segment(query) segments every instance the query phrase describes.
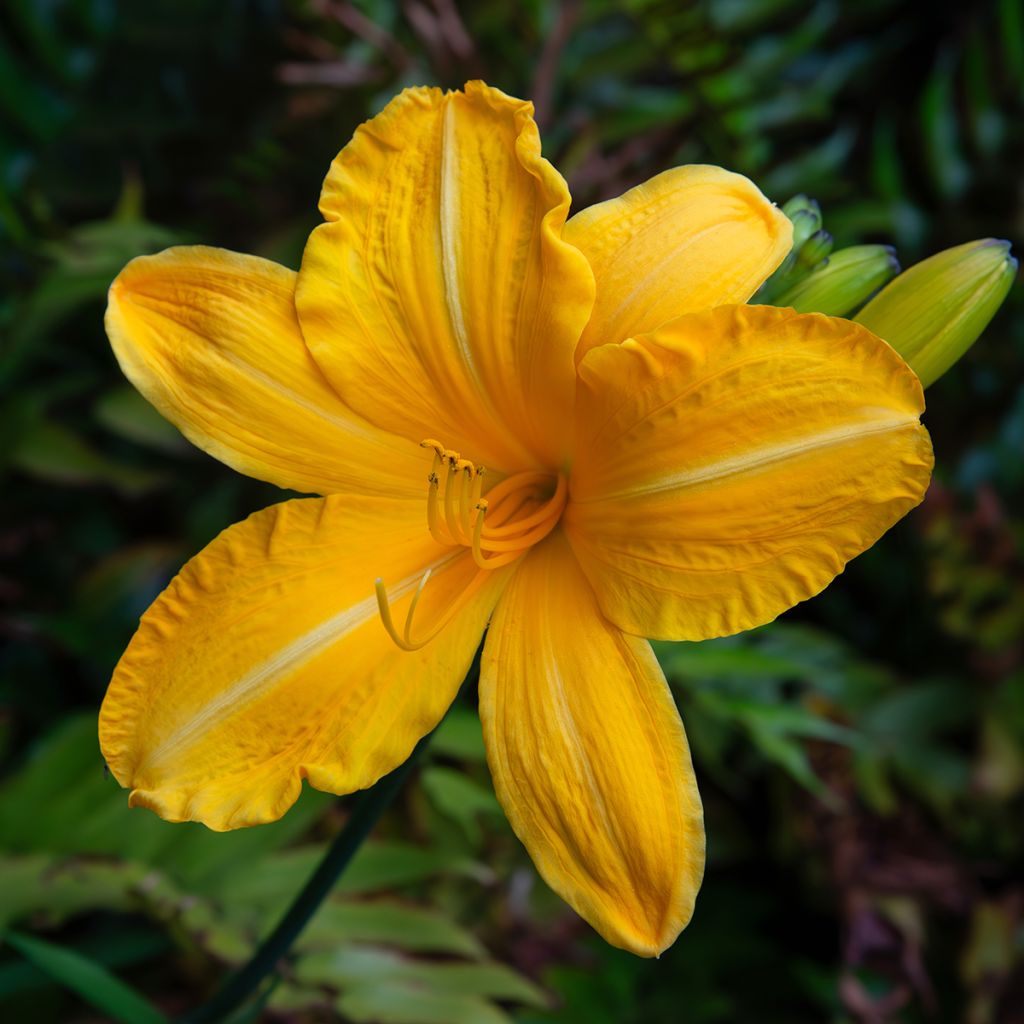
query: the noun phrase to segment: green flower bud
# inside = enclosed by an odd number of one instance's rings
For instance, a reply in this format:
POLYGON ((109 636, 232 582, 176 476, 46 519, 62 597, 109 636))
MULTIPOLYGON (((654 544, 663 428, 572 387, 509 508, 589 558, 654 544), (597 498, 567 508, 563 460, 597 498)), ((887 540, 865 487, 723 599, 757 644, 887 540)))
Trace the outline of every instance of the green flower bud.
POLYGON ((810 236, 802 246, 797 254, 796 267, 798 273, 801 269, 805 272, 815 268, 823 260, 827 258, 831 252, 833 245, 833 236, 828 232, 820 228, 810 236))
POLYGON ((781 211, 793 222, 793 237, 792 252, 796 253, 810 236, 822 228, 822 217, 820 207, 816 200, 811 199, 805 195, 801 194, 792 198, 783 205, 781 211))
POLYGON ((834 316, 845 316, 865 302, 870 296, 898 273, 900 269, 893 247, 878 245, 861 245, 847 248, 833 254, 826 260, 825 265, 814 271, 776 298, 774 305, 792 307, 801 313, 818 312, 834 316))
POLYGON ((1009 242, 993 239, 983 239, 945 250, 913 266, 890 282, 854 319, 891 344, 914 370, 926 387, 935 381, 967 351, 990 321, 1010 290, 1017 271, 1017 260, 1011 255, 1009 242))

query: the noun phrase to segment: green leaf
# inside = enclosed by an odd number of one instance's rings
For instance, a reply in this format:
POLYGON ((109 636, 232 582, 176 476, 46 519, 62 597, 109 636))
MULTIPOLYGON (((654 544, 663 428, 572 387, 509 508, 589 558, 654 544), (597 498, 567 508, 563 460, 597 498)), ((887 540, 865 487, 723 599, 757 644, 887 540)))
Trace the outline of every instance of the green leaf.
POLYGON ((749 735, 756 747, 765 758, 781 767, 798 783, 818 797, 828 800, 829 792, 812 768, 806 752, 800 744, 778 734, 762 731, 756 728, 749 728, 749 735))
MULTIPOLYGON (((87 304, 102 302, 112 280, 131 258, 167 247, 181 240, 179 235, 161 227, 140 221, 115 221, 111 220, 80 225, 59 242, 47 248, 53 264, 32 290, 19 310, 18 318, 0 352, 0 383, 4 383, 28 363, 53 349, 51 341, 56 326, 87 304)), ((95 322, 98 333, 102 324, 99 311, 95 322)))
POLYGON ((93 863, 79 860, 65 861, 47 854, 34 854, 20 857, 0 856, 0 929, 30 916, 38 923, 57 925, 74 914, 93 909, 125 910, 133 908, 136 902, 131 889, 141 883, 149 869, 142 865, 93 863))
POLYGON ((322 905, 296 945, 300 950, 333 949, 345 944, 356 943, 381 944, 412 952, 447 953, 477 959, 484 955, 484 948, 474 936, 442 914, 435 911, 391 901, 356 902, 349 900, 328 902, 322 905))
POLYGON ((883 112, 875 122, 871 154, 871 177, 875 190, 882 196, 891 200, 898 200, 906 194, 902 160, 899 153, 897 121, 892 112, 883 112))
POLYGON ((921 115, 924 138, 924 152, 935 187, 944 198, 952 199, 961 195, 970 183, 970 172, 961 152, 954 87, 955 56, 951 51, 942 55, 929 80, 921 99, 921 115))
POLYGON ((478 818, 483 813, 502 819, 503 813, 492 790, 473 781, 461 772, 447 768, 434 766, 423 771, 421 778, 421 785, 440 812, 459 824, 472 843, 477 844, 482 836, 478 818))
POLYGON ((339 949, 307 955, 296 966, 296 974, 303 982, 315 981, 342 989, 380 989, 396 984, 408 984, 429 992, 449 993, 514 1001, 528 1006, 543 1007, 549 1002, 544 992, 526 978, 506 966, 496 963, 446 963, 411 960, 391 951, 348 946, 339 949))
MULTIPOLYGON (((86 940, 89 958, 109 970, 129 968, 167 956, 171 948, 168 938, 147 924, 134 925, 122 920, 115 928, 94 933, 86 940)), ((60 983, 33 963, 19 956, 0 965, 0 1004, 7 1012, 5 1019, 14 1019, 10 1006, 21 997, 34 998, 37 1005, 40 996, 63 1001, 60 983), (41 990, 48 990, 45 996, 41 990)), ((47 1019, 41 1011, 38 1019, 47 1019)))
POLYGON ((726 645, 711 641, 697 644, 657 642, 653 645, 659 660, 668 675, 681 678, 726 677, 745 679, 802 677, 804 667, 792 658, 763 650, 752 645, 726 645))
POLYGON ((93 1007, 107 1014, 120 1024, 166 1024, 167 1018, 132 989, 100 965, 78 953, 34 937, 8 931, 2 937, 26 958, 63 985, 73 991, 93 1007))
POLYGON ((127 385, 122 385, 108 391, 99 398, 94 406, 94 414, 98 422, 116 435, 153 449, 175 455, 190 451, 190 446, 178 430, 158 413, 135 389, 127 385))
MULTIPOLYGON (((45 851, 53 855, 99 855, 145 863, 164 869, 168 875, 200 892, 219 893, 222 879, 238 876, 238 864, 260 864, 266 855, 302 835, 334 798, 307 788, 285 818, 258 828, 217 834, 196 823, 168 824, 149 812, 129 809, 126 793, 104 774, 94 715, 88 714, 67 719, 32 750, 22 767, 0 787, 0 849, 22 853, 45 851), (25 821, 32 821, 32 829, 25 828, 25 821)), ((319 857, 319 848, 312 848, 311 861, 319 857)))
MULTIPOLYGON (((482 865, 469 859, 453 857, 448 851, 398 842, 368 840, 361 846, 339 881, 335 893, 368 893, 415 884, 440 875, 458 875, 484 880, 490 880, 490 872, 482 865)), ((321 858, 324 849, 319 846, 301 846, 246 864, 245 871, 235 869, 219 879, 211 893, 226 904, 236 904, 276 910, 286 905, 305 882, 321 858)))
POLYGON ((478 714, 474 711, 459 707, 452 707, 432 737, 430 749, 432 753, 474 762, 485 762, 486 756, 482 731, 478 714))
POLYGON ((142 494, 155 488, 166 482, 166 478, 161 474, 121 464, 94 450, 77 434, 56 423, 43 421, 31 427, 20 440, 11 457, 12 464, 26 473, 56 484, 73 485, 104 484, 109 485, 129 496, 142 494))
POLYGON ((493 876, 489 869, 477 862, 466 858, 454 857, 448 851, 398 842, 382 841, 367 841, 355 856, 339 883, 338 891, 351 893, 375 891, 409 885, 442 874, 453 874, 488 882, 493 876))
POLYGON ((454 1024, 513 1024, 512 1018, 484 999, 455 992, 437 992, 414 985, 390 983, 379 987, 359 986, 340 996, 335 1004, 346 1019, 359 1024, 454 1024))
POLYGON ((999 0, 998 6, 999 26, 999 37, 1001 41, 1007 69, 1024 96, 1024 9, 1018 0, 999 0))

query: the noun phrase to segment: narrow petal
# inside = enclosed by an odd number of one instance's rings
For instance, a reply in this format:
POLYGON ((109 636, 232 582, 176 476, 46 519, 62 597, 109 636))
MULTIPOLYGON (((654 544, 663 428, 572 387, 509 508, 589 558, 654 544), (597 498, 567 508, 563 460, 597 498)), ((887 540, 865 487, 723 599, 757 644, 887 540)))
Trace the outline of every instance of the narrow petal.
POLYGON ((655 956, 668 947, 690 919, 703 872, 704 842, 702 810, 683 727, 660 667, 646 641, 622 633, 602 617, 592 592, 562 534, 556 534, 528 555, 500 602, 485 644, 480 685, 480 710, 495 789, 512 825, 546 882, 612 944, 643 956, 655 956))
POLYGON ((422 454, 405 440, 371 426, 344 405, 311 358, 300 333, 294 307, 295 272, 264 259, 206 247, 179 247, 131 261, 111 285, 105 326, 121 368, 137 389, 196 445, 240 472, 295 490, 325 494, 341 491, 411 496, 423 488, 422 454))
POLYGON ((626 631, 665 639, 696 640, 733 633, 762 624, 823 589, 852 557, 865 550, 924 496, 932 466, 931 442, 919 421, 924 399, 916 376, 885 343, 851 321, 760 306, 734 306, 678 319, 654 334, 592 351, 581 365, 578 441, 566 521, 571 542, 607 616, 626 631))
POLYGON ((422 88, 406 90, 360 130, 331 165, 320 201, 327 222, 313 232, 304 255, 296 297, 302 329, 313 355, 345 400, 371 421, 417 441, 432 435, 474 461, 506 470, 555 465, 567 455, 574 387, 573 351, 593 304, 593 278, 584 257, 560 238, 570 198, 564 181, 543 157, 531 106, 478 83, 468 83, 465 93, 422 88))
POLYGON ((336 497, 300 499, 273 506, 226 530, 184 568, 147 612, 115 672, 100 715, 100 743, 112 773, 122 785, 132 788, 130 803, 148 807, 169 820, 198 820, 218 831, 275 820, 296 800, 304 777, 316 788, 340 794, 367 787, 402 762, 420 737, 439 721, 467 672, 503 581, 501 571, 489 575, 438 638, 414 654, 398 650, 381 625, 373 587, 376 576, 387 583, 399 624, 426 567, 434 568, 416 615, 428 629, 475 581, 478 571, 469 557, 435 545, 424 529, 419 503, 336 497))
POLYGON ((583 210, 568 221, 563 237, 584 252, 596 276, 597 292, 592 315, 576 354, 579 360, 595 345, 619 341, 653 330, 675 317, 721 305, 746 302, 782 261, 792 244, 791 222, 745 177, 713 166, 691 165, 670 169, 614 199, 583 210))

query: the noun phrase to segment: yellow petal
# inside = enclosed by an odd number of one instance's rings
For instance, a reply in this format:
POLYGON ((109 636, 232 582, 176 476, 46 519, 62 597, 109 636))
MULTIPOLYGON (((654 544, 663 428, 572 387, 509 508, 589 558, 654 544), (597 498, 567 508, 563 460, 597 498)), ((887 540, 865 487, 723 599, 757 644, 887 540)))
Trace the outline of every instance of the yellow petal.
POLYGON ((691 165, 668 170, 616 198, 581 211, 568 221, 563 237, 585 253, 593 269, 598 287, 594 309, 576 355, 579 360, 593 346, 622 340, 649 331, 678 316, 726 304, 745 302, 780 264, 792 245, 791 222, 745 177, 713 166, 691 165))
POLYGON ((130 803, 150 808, 168 820, 198 820, 219 831, 278 819, 297 798, 303 777, 318 789, 341 794, 367 787, 407 758, 417 740, 439 721, 468 670, 503 581, 502 571, 486 574, 479 588, 438 638, 414 654, 398 650, 380 623, 374 591, 375 577, 384 577, 399 623, 426 567, 434 567, 416 614, 425 629, 455 603, 479 572, 466 554, 437 546, 424 528, 421 503, 335 496, 324 499, 299 499, 271 507, 226 530, 187 565, 151 607, 114 673, 100 716, 100 744, 114 777, 132 791, 130 803))
POLYGON ((574 389, 573 351, 593 301, 593 278, 585 259, 560 237, 570 199, 564 181, 543 157, 531 106, 478 83, 468 83, 465 93, 422 88, 406 90, 360 130, 332 164, 320 201, 327 222, 312 233, 303 258, 296 300, 303 332, 313 354, 344 399, 371 421, 418 441, 430 435, 477 463, 508 470, 557 465, 567 454, 574 389))
POLYGON ((668 947, 690 919, 703 872, 704 842, 702 811, 683 727, 660 667, 646 641, 624 634, 602 617, 590 588, 563 536, 558 532, 526 557, 499 604, 485 644, 480 683, 480 709, 495 790, 517 835, 526 846, 543 878, 610 943, 643 956, 655 956, 668 947))
POLYGON ((372 427, 343 404, 308 353, 299 330, 294 307, 295 272, 264 259, 206 247, 179 247, 131 261, 111 285, 105 326, 121 368, 137 389, 196 445, 241 472, 295 490, 327 494, 340 491, 411 496, 423 490, 422 454, 405 440, 372 427))
POLYGON ((762 624, 823 589, 851 558, 866 549, 923 497, 932 467, 931 441, 919 421, 924 399, 916 376, 884 342, 850 321, 762 306, 734 306, 678 319, 654 334, 592 351, 581 364, 578 439, 566 519, 570 539, 606 615, 623 629, 649 637, 694 640, 729 634, 762 624))

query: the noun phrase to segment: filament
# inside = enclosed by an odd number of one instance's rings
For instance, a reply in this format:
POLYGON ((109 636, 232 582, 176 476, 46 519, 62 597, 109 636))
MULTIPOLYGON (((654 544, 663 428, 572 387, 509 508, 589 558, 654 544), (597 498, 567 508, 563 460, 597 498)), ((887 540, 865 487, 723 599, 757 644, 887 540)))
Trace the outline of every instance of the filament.
POLYGON ((380 617, 383 625, 392 640, 400 649, 410 652, 418 650, 425 646, 439 634, 469 601, 487 578, 483 573, 477 573, 455 601, 447 608, 433 628, 423 638, 413 639, 412 635, 414 618, 420 599, 431 576, 433 570, 428 568, 421 579, 410 602, 403 630, 400 634, 394 623, 386 588, 382 579, 378 578, 375 582, 375 590, 380 617))

